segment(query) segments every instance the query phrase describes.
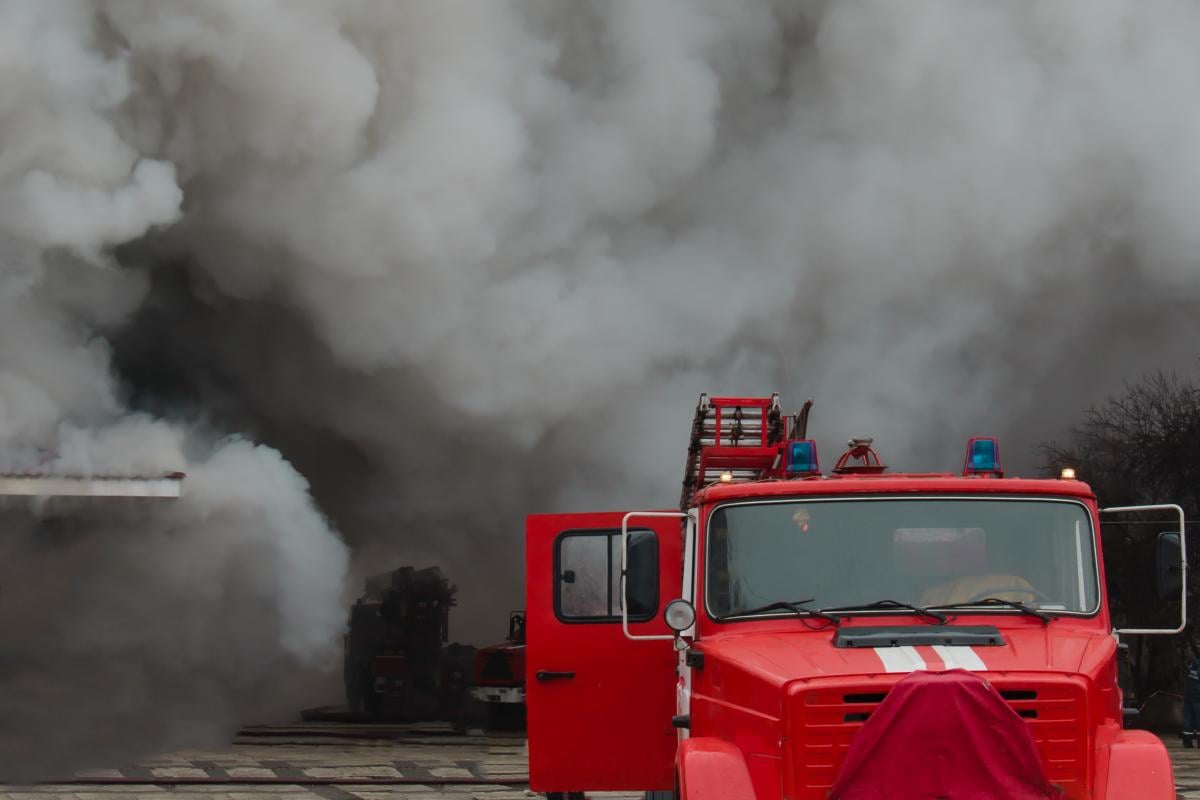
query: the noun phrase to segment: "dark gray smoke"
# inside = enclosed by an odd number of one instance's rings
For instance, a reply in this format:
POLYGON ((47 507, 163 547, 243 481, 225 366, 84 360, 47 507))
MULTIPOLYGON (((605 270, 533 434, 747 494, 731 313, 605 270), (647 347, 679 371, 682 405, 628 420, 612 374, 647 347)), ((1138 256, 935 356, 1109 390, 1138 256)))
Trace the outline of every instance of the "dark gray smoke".
MULTIPOLYGON (((36 685, 60 653, 105 653, 108 677, 140 671, 150 691, 125 695, 64 683, 61 709, 90 698, 89 719, 162 720, 157 733, 125 739, 134 751, 196 735, 156 703, 214 708, 213 727, 260 712, 245 700, 281 665, 327 664, 341 621, 343 553, 318 508, 352 546, 351 577, 402 563, 441 563, 461 588, 454 635, 476 642, 502 634, 504 606, 520 606, 522 514, 537 509, 672 505, 692 406, 700 390, 816 399, 812 425, 828 463, 847 436, 872 434, 891 463, 910 469, 953 469, 969 434, 1000 433, 1011 472, 1034 468, 1033 446, 1125 378, 1151 368, 1192 367, 1200 228, 1191 218, 1200 187, 1199 119, 1190 92, 1200 72, 1200 10, 1190 3, 782 2, 380 2, 254 0, 19 2, 0 2, 0 434, 10 467, 56 455, 66 468, 190 471, 187 498, 115 522, 108 511, 75 512, 89 531, 38 554, 14 544, 11 571, 44 557, 77 592, 46 600, 4 640, 22 643, 0 692, 36 685), (197 682, 176 679, 175 636, 189 640, 197 682), (197 560, 210 566, 205 580, 180 567, 197 560), (72 613, 81 597, 102 597, 87 614, 72 613), (113 635, 129 613, 143 622, 113 635)), ((69 747, 87 753, 89 728, 81 725, 69 747)))

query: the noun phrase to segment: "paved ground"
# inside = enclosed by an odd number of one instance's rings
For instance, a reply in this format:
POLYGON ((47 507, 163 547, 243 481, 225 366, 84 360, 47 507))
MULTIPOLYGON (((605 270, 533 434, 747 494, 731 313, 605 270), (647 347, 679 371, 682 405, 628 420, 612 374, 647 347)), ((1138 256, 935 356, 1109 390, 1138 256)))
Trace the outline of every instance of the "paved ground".
MULTIPOLYGON (((525 787, 527 765, 524 740, 514 736, 456 736, 436 727, 303 725, 305 726, 246 730, 231 747, 218 751, 183 751, 132 766, 84 773, 68 784, 0 788, 0 800, 118 800, 317 800, 524 800, 532 796, 525 787)), ((1168 738, 1180 797, 1200 800, 1200 749, 1183 750, 1177 738, 1168 738)), ((634 795, 605 794, 605 800, 624 800, 634 795)))
POLYGON ((1180 797, 1190 800, 1200 799, 1200 749, 1183 749, 1177 737, 1163 737, 1170 751, 1175 771, 1175 779, 1177 791, 1180 797))
MULTIPOLYGON (((120 797, 142 800, 377 800, 396 798, 403 800, 528 800, 525 740, 519 736, 452 735, 448 728, 429 726, 306 724, 290 727, 247 729, 230 748, 217 751, 182 751, 127 767, 82 772, 71 783, 28 787, 0 787, 0 800, 115 800, 120 797)), ((606 800, 631 797, 605 793, 606 800)))

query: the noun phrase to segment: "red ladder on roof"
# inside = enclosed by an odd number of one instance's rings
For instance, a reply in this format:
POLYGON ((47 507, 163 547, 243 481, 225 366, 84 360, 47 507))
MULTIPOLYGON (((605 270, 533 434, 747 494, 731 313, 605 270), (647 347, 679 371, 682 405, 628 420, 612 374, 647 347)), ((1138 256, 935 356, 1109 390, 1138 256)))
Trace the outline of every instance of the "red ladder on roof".
POLYGON ((793 419, 782 415, 778 392, 764 398, 728 397, 710 397, 702 393, 695 411, 681 495, 681 508, 686 511, 691 505, 695 493, 707 485, 720 480, 722 474, 729 473, 733 481, 760 480, 783 475, 783 445, 791 438, 803 438, 812 401, 807 401, 801 412, 793 419))

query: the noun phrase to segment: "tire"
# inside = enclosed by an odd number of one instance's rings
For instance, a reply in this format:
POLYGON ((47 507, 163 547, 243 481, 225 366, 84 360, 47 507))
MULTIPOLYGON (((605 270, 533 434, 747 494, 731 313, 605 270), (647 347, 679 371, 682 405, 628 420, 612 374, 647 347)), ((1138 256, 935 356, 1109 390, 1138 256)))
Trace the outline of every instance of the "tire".
POLYGON ((546 794, 547 800, 585 800, 585 796, 584 792, 555 792, 546 794))
POLYGON ((644 796, 645 800, 675 800, 676 796, 674 790, 661 791, 663 790, 657 790, 655 791, 647 791, 644 796))

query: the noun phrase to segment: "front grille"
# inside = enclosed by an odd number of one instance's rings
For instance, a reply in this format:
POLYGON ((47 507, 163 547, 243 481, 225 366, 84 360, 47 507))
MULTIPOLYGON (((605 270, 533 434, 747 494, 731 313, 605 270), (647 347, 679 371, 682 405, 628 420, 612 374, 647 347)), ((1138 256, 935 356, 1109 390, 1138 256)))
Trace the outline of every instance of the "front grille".
MULTIPOLYGON (((837 775, 854 736, 886 696, 877 683, 809 689, 800 693, 792 705, 793 717, 788 726, 792 784, 795 798, 825 798, 837 775)), ((1065 680, 1050 682, 999 679, 991 681, 1009 705, 1029 726, 1045 771, 1050 781, 1064 789, 1070 798, 1085 796, 1089 766, 1085 691, 1080 685, 1065 680)))
POLYGON ((1045 770, 1050 781, 1066 790, 1068 797, 1082 797, 1086 788, 1089 765, 1088 727, 1086 711, 1086 692, 1079 686, 1065 682, 1057 684, 996 686, 1008 703, 1029 725, 1045 770))

